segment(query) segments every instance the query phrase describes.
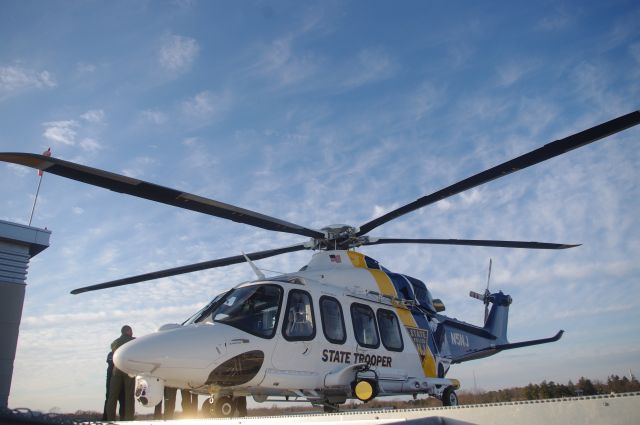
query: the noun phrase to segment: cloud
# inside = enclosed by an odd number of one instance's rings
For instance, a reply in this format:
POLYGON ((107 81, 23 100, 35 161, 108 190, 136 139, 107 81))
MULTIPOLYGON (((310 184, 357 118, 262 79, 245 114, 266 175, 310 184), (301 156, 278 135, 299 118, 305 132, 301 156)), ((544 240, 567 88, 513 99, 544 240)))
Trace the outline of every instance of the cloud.
POLYGON ((76 142, 75 140, 77 133, 75 129, 79 126, 75 120, 65 120, 63 121, 58 121, 46 122, 43 124, 46 128, 43 134, 44 137, 52 142, 56 145, 62 145, 73 146, 76 142))
POLYGON ((576 90, 578 96, 595 104, 610 114, 622 112, 627 110, 623 97, 614 90, 611 83, 611 68, 604 66, 598 62, 585 61, 578 64, 572 72, 571 78, 576 90))
POLYGON ((621 304, 607 305, 609 306, 595 308, 591 306, 587 308, 568 308, 558 311, 553 314, 553 319, 558 319, 558 320, 576 317, 580 317, 598 315, 608 313, 617 313, 629 311, 637 307, 636 305, 629 303, 627 304, 621 304))
POLYGON ((502 66, 497 69, 498 79, 498 85, 501 86, 506 87, 510 86, 518 81, 525 75, 530 72, 535 68, 535 64, 531 62, 511 62, 502 66))
POLYGON ((289 62, 292 56, 291 48, 292 40, 290 36, 273 41, 264 52, 261 62, 266 72, 274 71, 283 67, 288 62, 289 62))
POLYGON ((57 85, 52 74, 48 71, 38 71, 24 68, 20 66, 7 66, 5 67, 0 67, 0 93, 10 93, 30 89, 35 89, 52 88, 57 85))
POLYGON ((5 166, 10 169, 16 174, 22 176, 26 175, 31 173, 33 171, 29 168, 21 165, 10 163, 6 163, 5 166))
MULTIPOLYGON (((467 122, 478 122, 491 119, 497 119, 506 115, 506 112, 510 106, 509 102, 501 98, 494 96, 484 95, 480 95, 463 98, 456 106, 459 110, 456 115, 465 117, 467 122)), ((457 128, 456 130, 460 131, 466 128, 457 128)))
POLYGON ((94 73, 97 69, 96 65, 89 63, 80 62, 76 64, 76 72, 81 75, 89 74, 94 73))
POLYGON ((639 66, 640 64, 640 42, 638 42, 630 45, 628 49, 631 56, 639 66))
POLYGON ((155 110, 143 110, 140 114, 141 119, 147 122, 151 123, 155 125, 160 125, 164 124, 167 120, 167 115, 163 112, 155 110))
MULTIPOLYGON (((271 88, 279 89, 294 86, 298 87, 303 83, 310 83, 317 88, 317 81, 327 62, 325 56, 319 53, 322 49, 302 48, 309 37, 315 38, 318 33, 321 37, 332 32, 336 21, 326 14, 332 15, 331 8, 324 4, 323 7, 305 7, 284 33, 265 43, 259 45, 257 51, 252 55, 258 58, 249 68, 249 72, 256 76, 272 80, 271 88)), ((270 16, 273 16, 273 8, 262 8, 262 12, 270 16)), ((333 69, 326 72, 334 72, 333 69)))
POLYGON ((289 86, 307 80, 318 72, 321 62, 319 57, 311 53, 301 54, 294 54, 293 49, 293 39, 290 35, 273 41, 270 45, 263 50, 258 61, 252 68, 256 70, 257 74, 275 80, 279 86, 289 86))
POLYGON ((450 46, 446 54, 447 58, 447 61, 453 69, 457 69, 462 67, 467 64, 472 57, 474 53, 474 49, 466 44, 454 44, 450 46))
POLYGON ((409 108, 410 107, 416 119, 417 120, 421 119, 429 114, 433 110, 438 107, 444 97, 445 89, 429 82, 425 82, 418 87, 411 95, 409 108))
POLYGON ((145 174, 145 170, 147 167, 156 163, 156 160, 148 156, 142 156, 134 159, 130 162, 129 166, 122 170, 122 174, 134 178, 140 178, 145 174))
POLYGON ((105 112, 101 109, 94 110, 90 110, 80 115, 80 120, 72 119, 46 122, 42 124, 45 128, 43 134, 44 138, 53 143, 53 145, 58 147, 71 146, 79 146, 84 152, 95 152, 102 149, 102 145, 94 137, 87 134, 94 132, 96 125, 105 123, 105 112))
POLYGON ((104 111, 100 109, 101 110, 90 110, 81 115, 80 117, 88 122, 93 123, 101 123, 104 121, 105 115, 104 111))
POLYGON ((180 9, 190 10, 196 3, 196 0, 173 0, 170 2, 179 8, 180 9))
POLYGON ((96 141, 95 139, 89 138, 85 138, 80 141, 79 146, 84 150, 90 152, 95 152, 102 149, 102 148, 101 144, 96 141))
POLYGON ((185 158, 185 162, 195 169, 200 168, 210 174, 213 167, 219 165, 219 161, 207 148, 207 143, 196 138, 187 138, 181 143, 188 149, 188 153, 185 158))
POLYGON ((356 57, 356 61, 348 67, 350 76, 344 80, 343 84, 349 88, 353 88, 392 77, 396 71, 398 66, 384 49, 380 48, 370 48, 359 51, 356 57))
MULTIPOLYGON (((46 314, 36 317, 25 317, 21 322, 30 328, 44 328, 72 323, 103 323, 107 320, 120 319, 129 319, 131 316, 131 312, 126 310, 115 309, 109 312, 103 311, 90 311, 63 313, 46 314)), ((136 313, 146 317, 155 319, 159 322, 169 314, 176 314, 187 317, 186 316, 193 313, 202 307, 202 303, 192 304, 167 306, 148 308, 136 313)))
POLYGON ((614 49, 629 42, 637 40, 638 32, 638 26, 637 24, 640 19, 640 8, 625 14, 612 25, 611 29, 601 40, 599 47, 604 50, 609 50, 614 49))
POLYGON ((210 124, 219 118, 222 114, 228 110, 232 102, 231 95, 227 93, 218 94, 208 91, 203 91, 185 100, 180 104, 180 108, 183 118, 191 125, 199 127, 210 124))
POLYGON ((168 35, 163 40, 162 46, 160 48, 158 60, 161 66, 172 73, 179 74, 188 71, 193 64, 199 52, 200 48, 196 40, 192 38, 176 35, 168 35))
POLYGON ((539 31, 544 31, 548 32, 561 30, 569 26, 571 22, 570 16, 563 10, 557 10, 553 15, 546 16, 538 21, 535 26, 535 29, 539 31))

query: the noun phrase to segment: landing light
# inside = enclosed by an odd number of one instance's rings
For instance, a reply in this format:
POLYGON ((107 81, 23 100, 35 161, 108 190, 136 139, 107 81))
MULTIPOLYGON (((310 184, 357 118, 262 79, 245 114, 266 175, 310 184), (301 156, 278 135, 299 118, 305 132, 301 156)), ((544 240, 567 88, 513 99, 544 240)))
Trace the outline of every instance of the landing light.
POLYGON ((360 401, 367 402, 371 400, 376 396, 376 392, 375 383, 365 379, 360 381, 355 385, 354 390, 355 395, 360 401))

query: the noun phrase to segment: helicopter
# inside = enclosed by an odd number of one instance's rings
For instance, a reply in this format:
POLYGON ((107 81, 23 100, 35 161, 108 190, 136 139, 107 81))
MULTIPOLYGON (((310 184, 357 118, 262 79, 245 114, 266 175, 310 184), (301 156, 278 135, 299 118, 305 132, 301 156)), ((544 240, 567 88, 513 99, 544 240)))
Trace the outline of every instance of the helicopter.
POLYGON ((426 284, 417 278, 391 271, 376 260, 357 251, 359 247, 384 244, 435 244, 534 249, 569 249, 580 245, 542 242, 497 240, 393 238, 368 236, 371 231, 399 217, 488 182, 542 162, 640 124, 640 111, 635 111, 550 143, 476 174, 384 214, 360 226, 336 224, 316 230, 233 205, 118 174, 48 156, 26 153, 0 153, 0 161, 19 164, 102 188, 276 232, 283 232, 307 237, 307 241, 284 247, 232 256, 146 273, 71 290, 72 295, 246 262, 254 269, 257 279, 237 285, 220 294, 181 324, 169 324, 123 345, 113 354, 116 367, 136 378, 135 397, 144 406, 154 406, 162 400, 165 386, 186 389, 208 397, 202 408, 209 415, 219 417, 245 416, 247 396, 258 402, 273 400, 308 401, 331 413, 339 410, 339 406, 352 398, 367 402, 377 397, 424 394, 440 399, 445 406, 457 405, 460 382, 447 376, 452 365, 489 356, 507 350, 559 341, 563 330, 550 337, 510 343, 506 334, 511 297, 501 291, 483 293, 470 292, 470 296, 485 303, 485 322, 478 326, 444 315, 445 306, 441 299, 433 298, 426 284), (267 278, 254 263, 258 260, 302 250, 315 251, 307 265, 296 271, 267 278))

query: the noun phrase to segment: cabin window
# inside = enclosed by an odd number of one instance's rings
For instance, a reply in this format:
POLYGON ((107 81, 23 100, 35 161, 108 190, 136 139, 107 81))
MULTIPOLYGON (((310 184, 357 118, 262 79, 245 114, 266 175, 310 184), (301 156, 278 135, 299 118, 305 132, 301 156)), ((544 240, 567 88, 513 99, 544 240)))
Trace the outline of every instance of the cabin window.
POLYGON ((321 317, 324 335, 329 342, 336 344, 343 344, 346 339, 346 332, 343 318, 343 314, 341 306, 337 299, 326 296, 320 297, 320 305, 321 317))
POLYGON ((272 338, 275 333, 282 296, 282 288, 276 285, 255 285, 232 289, 221 299, 217 302, 211 316, 214 322, 223 323, 260 337, 267 338, 272 338))
POLYGON ((373 310, 367 305, 356 303, 351 304, 351 313, 354 331, 358 344, 364 347, 371 348, 379 348, 379 338, 373 310))
POLYGON ((377 309, 377 317, 380 330, 381 341, 385 348, 391 351, 403 351, 403 343, 400 326, 398 319, 394 312, 384 309, 377 309))
POLYGON ((305 291, 294 289, 289 292, 289 294, 283 326, 283 335, 286 339, 291 341, 306 340, 312 340, 315 336, 315 329, 313 309, 311 298, 309 294, 305 291))

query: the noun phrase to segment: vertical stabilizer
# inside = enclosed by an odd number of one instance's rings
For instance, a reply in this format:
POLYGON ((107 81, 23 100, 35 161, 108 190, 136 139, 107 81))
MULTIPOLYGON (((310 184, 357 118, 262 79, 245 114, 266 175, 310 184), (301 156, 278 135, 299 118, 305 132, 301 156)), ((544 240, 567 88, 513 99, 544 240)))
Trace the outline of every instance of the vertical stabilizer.
POLYGON ((501 291, 500 292, 492 294, 488 297, 488 301, 492 304, 488 317, 485 324, 484 329, 489 332, 497 338, 497 342, 502 343, 507 343, 507 331, 509 307, 512 301, 511 296, 506 295, 501 291))

